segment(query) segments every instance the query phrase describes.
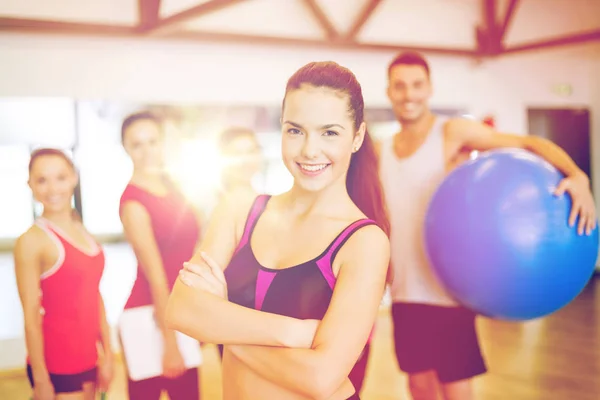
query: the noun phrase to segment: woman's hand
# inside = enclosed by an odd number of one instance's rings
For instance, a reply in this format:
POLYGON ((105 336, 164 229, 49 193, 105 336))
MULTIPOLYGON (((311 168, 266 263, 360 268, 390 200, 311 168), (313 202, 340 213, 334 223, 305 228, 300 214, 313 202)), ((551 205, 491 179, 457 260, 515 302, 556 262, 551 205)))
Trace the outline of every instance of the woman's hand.
POLYGON ((184 374, 186 370, 185 362, 183 357, 178 347, 175 335, 172 335, 173 339, 165 339, 164 345, 163 362, 163 374, 162 374, 165 378, 174 379, 184 374))
POLYGON ((55 400, 55 391, 52 383, 49 378, 47 380, 39 381, 34 381, 34 387, 33 400, 55 400))
POLYGON ((207 255, 204 253, 200 253, 205 263, 198 265, 199 264, 184 263, 184 268, 180 270, 179 277, 182 283, 189 287, 205 291, 227 300, 227 284, 222 270, 218 264, 207 255))
POLYGON ((105 355, 100 362, 99 365, 97 377, 97 382, 98 388, 100 392, 104 393, 108 392, 110 384, 113 378, 114 374, 114 363, 112 355, 105 355))

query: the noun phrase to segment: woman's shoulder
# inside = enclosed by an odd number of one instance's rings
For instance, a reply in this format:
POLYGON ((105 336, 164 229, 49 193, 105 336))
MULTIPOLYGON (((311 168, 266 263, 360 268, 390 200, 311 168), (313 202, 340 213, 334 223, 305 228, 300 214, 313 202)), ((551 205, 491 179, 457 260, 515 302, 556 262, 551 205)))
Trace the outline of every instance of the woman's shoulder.
POLYGON ((348 228, 348 238, 343 247, 346 258, 356 258, 365 253, 370 253, 374 252, 385 253, 389 252, 390 245, 388 236, 382 227, 379 226, 376 221, 364 216, 356 220, 348 228))
POLYGON ((127 183, 120 197, 120 204, 122 205, 126 202, 132 200, 137 200, 140 196, 140 194, 141 190, 131 182, 127 182, 127 183))
POLYGON ((36 221, 22 234, 16 239, 14 247, 14 254, 18 254, 19 252, 36 253, 42 252, 50 242, 50 239, 39 221, 36 221))

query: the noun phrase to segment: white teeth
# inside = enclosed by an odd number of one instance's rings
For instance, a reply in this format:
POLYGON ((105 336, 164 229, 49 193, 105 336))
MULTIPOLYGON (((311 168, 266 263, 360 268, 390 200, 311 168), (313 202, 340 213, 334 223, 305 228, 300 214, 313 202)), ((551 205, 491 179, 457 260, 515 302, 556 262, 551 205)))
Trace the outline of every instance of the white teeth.
POLYGON ((305 170, 307 171, 314 172, 324 169, 328 164, 310 165, 304 164, 300 164, 300 167, 305 170))
POLYGON ((416 104, 414 103, 404 103, 403 106, 405 109, 411 111, 409 110, 414 110, 416 108, 416 104))

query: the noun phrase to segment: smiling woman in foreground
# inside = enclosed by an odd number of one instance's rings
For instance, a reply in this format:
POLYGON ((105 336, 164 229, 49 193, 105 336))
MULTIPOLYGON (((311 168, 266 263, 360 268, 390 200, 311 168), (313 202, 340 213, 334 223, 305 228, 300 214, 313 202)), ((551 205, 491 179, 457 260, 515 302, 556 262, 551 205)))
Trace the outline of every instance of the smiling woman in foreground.
POLYGON ((362 116, 364 104, 360 85, 350 71, 330 61, 306 64, 290 78, 286 87, 282 116, 282 157, 294 180, 291 191, 277 196, 260 196, 242 201, 225 199, 216 209, 199 253, 186 265, 170 296, 166 316, 168 326, 205 342, 224 344, 223 375, 223 399, 358 399, 358 395, 348 377, 368 341, 384 291, 389 261, 388 221, 386 216, 377 169, 376 153, 362 116))

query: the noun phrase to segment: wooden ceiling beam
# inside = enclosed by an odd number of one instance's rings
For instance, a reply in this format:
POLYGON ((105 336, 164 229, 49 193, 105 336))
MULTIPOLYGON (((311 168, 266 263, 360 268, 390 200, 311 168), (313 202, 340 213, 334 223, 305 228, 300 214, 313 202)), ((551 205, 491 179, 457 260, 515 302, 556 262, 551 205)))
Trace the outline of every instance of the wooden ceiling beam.
POLYGON ((413 51, 469 57, 475 57, 479 55, 474 49, 461 48, 417 46, 413 45, 357 42, 344 40, 331 41, 310 39, 277 37, 273 37, 257 35, 246 35, 195 31, 191 32, 178 32, 175 37, 182 39, 215 42, 228 42, 248 44, 270 45, 287 46, 310 47, 345 50, 366 51, 384 51, 388 52, 413 51))
POLYGON ((138 0, 139 26, 139 30, 145 30, 150 29, 155 26, 158 22, 160 18, 160 10, 161 0, 138 0))
POLYGON ((303 0, 303 2, 308 9, 315 18, 320 26, 324 31, 328 40, 335 40, 339 37, 339 33, 331 21, 319 5, 316 0, 303 0))
POLYGON ((159 20, 155 25, 145 30, 146 33, 158 34, 171 33, 177 30, 180 25, 193 19, 201 17, 240 3, 251 0, 211 0, 159 20))
POLYGON ((481 0, 482 20, 481 24, 475 30, 477 45, 479 52, 487 56, 494 56, 499 54, 502 50, 501 43, 499 36, 499 27, 496 16, 496 0, 481 0))
POLYGON ((382 0, 369 0, 365 5, 354 22, 349 30, 345 36, 345 39, 351 41, 355 41, 358 35, 363 27, 370 18, 377 7, 378 7, 382 0))
POLYGON ((6 18, 0 17, 0 32, 33 33, 46 33, 72 35, 112 36, 127 36, 136 34, 137 28, 132 26, 117 25, 97 24, 69 22, 50 20, 42 20, 15 18, 6 18))
POLYGON ((236 44, 309 47, 355 51, 384 51, 388 52, 411 51, 459 56, 464 57, 475 57, 479 55, 475 50, 463 48, 425 47, 412 45, 373 43, 361 43, 345 40, 336 40, 332 41, 326 40, 276 37, 257 35, 236 34, 195 31, 179 31, 167 36, 156 36, 140 33, 137 27, 118 26, 61 22, 53 21, 30 20, 7 18, 0 18, 0 32, 6 32, 48 34, 76 36, 112 36, 142 40, 185 41, 204 43, 219 42, 236 44))
POLYGON ((498 32, 500 42, 503 43, 503 41, 509 28, 516 10, 519 0, 511 0, 507 7, 502 24, 499 29, 499 34, 498 32))
POLYGON ((574 45, 588 43, 596 41, 600 41, 600 29, 571 35, 553 38, 552 39, 544 40, 511 46, 504 49, 502 54, 511 54, 528 51, 552 48, 570 45, 574 45))

